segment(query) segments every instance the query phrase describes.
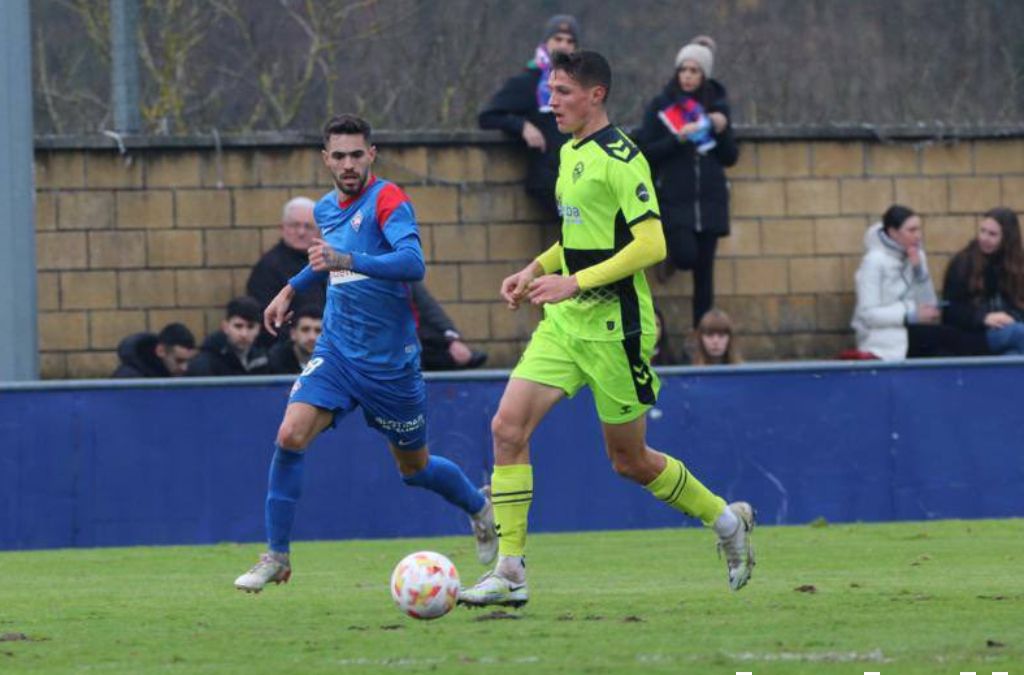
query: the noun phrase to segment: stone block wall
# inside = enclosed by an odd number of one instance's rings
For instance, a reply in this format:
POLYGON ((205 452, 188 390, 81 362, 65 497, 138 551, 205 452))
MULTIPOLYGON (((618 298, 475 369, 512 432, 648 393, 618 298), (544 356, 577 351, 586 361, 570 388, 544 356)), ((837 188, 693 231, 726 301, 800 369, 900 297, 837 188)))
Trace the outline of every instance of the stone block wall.
MULTIPOLYGON (((141 330, 157 331, 169 321, 183 321, 201 338, 218 327, 226 301, 243 292, 251 265, 277 241, 281 206, 294 195, 317 197, 330 188, 315 139, 226 139, 221 146, 208 139, 129 142, 123 155, 100 139, 52 139, 36 144, 36 210, 39 327, 42 377, 105 377, 116 367, 116 345, 123 336, 141 330)), ((848 327, 853 301, 853 274, 859 261, 863 231, 891 202, 905 203, 925 215, 926 245, 938 281, 950 256, 971 237, 979 213, 1000 203, 1024 212, 1024 138, 964 138, 944 143, 913 139, 883 143, 861 138, 777 138, 752 130, 743 135, 741 162, 731 170, 733 235, 721 241, 716 269, 717 303, 738 320, 745 353, 752 359, 826 358, 853 344, 848 327)), ((380 134, 377 173, 404 186, 415 205, 428 264, 428 283, 469 341, 490 351, 494 367, 512 365, 540 314, 530 308, 512 314, 496 299, 499 281, 547 245, 555 230, 519 187, 525 170, 523 151, 489 134, 380 134)), ((677 273, 664 283, 651 282, 677 349, 688 333, 692 287, 688 273, 677 273)))

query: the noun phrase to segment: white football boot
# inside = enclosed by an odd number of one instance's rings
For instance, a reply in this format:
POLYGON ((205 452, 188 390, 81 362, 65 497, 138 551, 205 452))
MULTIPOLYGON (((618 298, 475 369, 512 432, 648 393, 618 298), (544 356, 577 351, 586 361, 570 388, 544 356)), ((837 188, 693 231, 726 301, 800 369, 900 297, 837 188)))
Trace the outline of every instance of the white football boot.
POLYGON ((471 607, 497 606, 518 608, 528 603, 528 589, 525 581, 518 583, 508 579, 495 570, 487 573, 479 579, 475 585, 467 589, 461 589, 458 598, 458 604, 471 607))
POLYGON ((276 584, 287 583, 291 575, 290 561, 287 553, 264 552, 261 556, 259 562, 247 572, 236 579, 234 585, 236 589, 250 593, 259 593, 268 583, 272 582, 276 584))
POLYGON ((754 510, 748 502, 734 502, 726 505, 739 520, 739 524, 733 534, 719 539, 718 546, 719 555, 725 553, 730 588, 734 591, 741 589, 750 579, 755 562, 754 552, 750 536, 754 527, 755 521, 754 510))
POLYGON ((489 565, 493 563, 498 553, 498 538, 495 523, 493 505, 491 499, 491 486, 484 486, 480 491, 485 498, 485 505, 478 513, 470 517, 471 526, 476 542, 476 548, 478 559, 482 565, 489 565))

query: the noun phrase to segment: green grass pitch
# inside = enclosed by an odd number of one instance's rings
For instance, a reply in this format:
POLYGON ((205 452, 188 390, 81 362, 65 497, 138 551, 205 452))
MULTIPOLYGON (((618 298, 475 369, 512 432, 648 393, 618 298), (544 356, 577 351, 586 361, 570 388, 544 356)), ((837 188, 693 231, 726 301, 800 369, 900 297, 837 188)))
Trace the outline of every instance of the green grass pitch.
POLYGON ((293 550, 293 582, 251 596, 233 590, 231 581, 253 563, 261 547, 250 545, 73 550, 0 553, 0 673, 530 673, 720 673, 856 675, 872 670, 887 675, 1004 671, 1024 675, 1024 520, 759 528, 754 536, 759 562, 749 587, 731 594, 710 533, 691 529, 530 536, 530 602, 523 610, 503 613, 459 608, 440 620, 420 623, 403 615, 393 606, 386 586, 394 563, 418 548, 436 550, 454 559, 465 584, 480 574, 469 538, 298 543, 293 550))

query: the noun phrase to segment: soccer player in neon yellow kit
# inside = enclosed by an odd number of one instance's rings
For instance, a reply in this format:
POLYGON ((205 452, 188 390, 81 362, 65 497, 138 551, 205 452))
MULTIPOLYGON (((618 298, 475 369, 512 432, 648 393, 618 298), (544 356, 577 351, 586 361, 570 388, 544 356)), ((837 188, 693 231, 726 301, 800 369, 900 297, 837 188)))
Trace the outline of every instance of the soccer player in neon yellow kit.
POLYGON ((600 54, 584 51, 555 57, 550 78, 551 104, 560 130, 573 136, 562 148, 556 194, 562 219, 562 239, 520 271, 503 280, 500 293, 513 311, 525 300, 544 307, 544 316, 509 381, 492 424, 495 464, 492 480, 492 498, 499 531, 499 560, 494 570, 460 593, 459 603, 471 606, 521 606, 528 601, 524 556, 528 514, 533 484, 529 439, 542 419, 558 401, 590 385, 604 433, 606 451, 617 474, 640 484, 662 501, 713 528, 725 553, 730 587, 737 591, 748 582, 755 562, 749 536, 754 524, 753 509, 745 501, 728 504, 701 484, 677 459, 646 446, 646 412, 655 402, 660 383, 648 363, 656 339, 653 306, 643 269, 665 258, 665 242, 648 163, 629 138, 609 122, 605 106, 611 82, 610 66, 600 54))

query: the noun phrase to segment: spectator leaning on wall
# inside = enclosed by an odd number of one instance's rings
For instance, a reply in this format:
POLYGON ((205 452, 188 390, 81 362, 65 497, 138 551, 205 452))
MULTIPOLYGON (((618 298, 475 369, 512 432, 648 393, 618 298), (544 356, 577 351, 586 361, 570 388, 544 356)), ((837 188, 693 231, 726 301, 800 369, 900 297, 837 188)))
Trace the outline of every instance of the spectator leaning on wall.
POLYGON ((568 15, 555 15, 547 21, 541 43, 536 48, 534 58, 528 62, 524 71, 508 79, 479 114, 478 123, 481 128, 500 130, 515 138, 521 138, 528 147, 529 161, 525 186, 527 192, 554 221, 559 216, 554 187, 558 174, 560 148, 570 136, 559 131, 550 107, 550 89, 548 85, 552 53, 573 53, 579 46, 580 28, 575 18, 568 15))

